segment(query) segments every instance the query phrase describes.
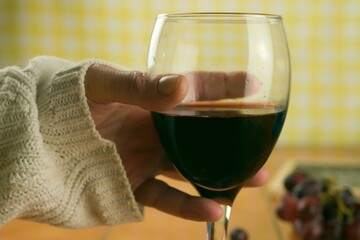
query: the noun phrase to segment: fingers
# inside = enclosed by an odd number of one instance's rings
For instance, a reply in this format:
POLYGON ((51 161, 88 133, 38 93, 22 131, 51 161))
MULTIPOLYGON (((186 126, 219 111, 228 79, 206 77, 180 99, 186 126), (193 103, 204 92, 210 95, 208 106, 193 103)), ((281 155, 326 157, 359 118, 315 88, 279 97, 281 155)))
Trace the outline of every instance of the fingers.
POLYGON ((216 100, 230 98, 240 98, 252 95, 260 89, 262 83, 252 75, 242 71, 232 72, 206 72, 202 71, 189 73, 185 76, 181 75, 151 75, 147 73, 136 71, 125 71, 101 64, 93 64, 87 71, 85 78, 85 87, 87 97, 94 102, 101 103, 120 102, 122 103, 136 105, 149 110, 160 111, 171 109, 178 104, 185 98, 192 101, 205 100, 216 100), (190 83, 193 88, 188 88, 190 83))
POLYGON ((217 100, 227 98, 241 98, 257 93, 262 84, 252 75, 242 71, 232 72, 194 72, 186 74, 186 78, 182 75, 151 75, 147 73, 136 71, 125 71, 101 64, 93 64, 87 71, 85 78, 85 87, 87 97, 94 102, 101 103, 120 102, 122 103, 136 105, 149 110, 159 111, 171 109, 182 101, 190 89, 187 98, 195 101, 202 100, 217 100), (194 86, 189 89, 188 83, 194 86))
POLYGON ((252 75, 247 73, 243 71, 229 72, 208 72, 200 71, 198 72, 193 72, 186 74, 186 76, 192 86, 191 93, 194 100, 217 100, 229 98, 241 98, 252 95, 258 92, 261 86, 260 81, 252 75))
MULTIPOLYGON (((218 203, 209 199, 191 196, 185 193, 171 187, 162 181, 155 179, 150 179, 137 188, 134 193, 136 199, 140 204, 157 209, 161 211, 178 217, 195 221, 206 221, 211 222, 219 220, 223 214, 223 210, 218 203)), ((269 178, 269 170, 263 167, 257 174, 246 183, 244 187, 253 187, 260 186, 266 183, 269 178)))
POLYGON ((188 86, 185 77, 181 75, 150 75, 146 73, 135 71, 124 71, 116 69, 106 65, 98 64, 93 64, 87 71, 85 78, 85 88, 88 99, 94 102, 101 103, 120 102, 122 103, 135 105, 150 110, 156 110, 158 111, 171 109, 179 103, 186 95, 188 86))
POLYGON ((222 207, 215 202, 211 200, 203 198, 191 196, 169 186, 165 183, 156 179, 150 179, 139 187, 135 192, 135 197, 138 202, 143 205, 155 208, 163 212, 182 218, 197 221, 216 221, 220 219, 223 213, 222 207))
POLYGON ((264 167, 263 167, 250 179, 246 182, 244 187, 255 187, 263 185, 269 180, 270 174, 268 169, 264 167))
MULTIPOLYGON (((257 187, 266 184, 270 177, 270 174, 268 169, 264 167, 265 168, 260 169, 254 176, 245 183, 244 187, 257 187)), ((173 179, 182 181, 186 181, 186 179, 179 174, 174 168, 170 168, 168 169, 163 169, 160 174, 173 179)))

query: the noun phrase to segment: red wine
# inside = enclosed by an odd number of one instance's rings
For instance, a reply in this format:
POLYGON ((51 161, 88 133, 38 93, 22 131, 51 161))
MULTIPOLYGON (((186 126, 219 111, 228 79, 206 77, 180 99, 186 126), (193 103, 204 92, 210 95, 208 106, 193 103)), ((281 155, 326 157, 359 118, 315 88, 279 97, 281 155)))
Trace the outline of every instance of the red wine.
MULTIPOLYGON (((271 152, 278 138, 285 119, 286 111, 272 106, 265 107, 246 105, 242 106, 226 104, 216 106, 201 104, 196 106, 182 106, 168 113, 153 112, 152 117, 160 138, 165 150, 179 172, 197 188, 200 193, 211 196, 213 191, 223 192, 241 187, 243 183, 257 172, 263 166, 271 152)), ((234 190, 236 196, 238 190, 234 190)))

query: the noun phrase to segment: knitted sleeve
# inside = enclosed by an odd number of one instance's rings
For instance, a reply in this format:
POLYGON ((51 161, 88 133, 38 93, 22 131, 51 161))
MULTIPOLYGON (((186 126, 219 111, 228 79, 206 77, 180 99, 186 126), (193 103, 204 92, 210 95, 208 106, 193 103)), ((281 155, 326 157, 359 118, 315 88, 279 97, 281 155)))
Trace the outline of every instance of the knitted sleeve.
POLYGON ((142 220, 143 210, 141 206, 136 203, 119 156, 113 143, 109 141, 102 139, 95 129, 87 103, 83 82, 86 69, 95 62, 91 60, 75 63, 51 57, 39 57, 32 60, 26 68, 9 67, 0 71, 0 227, 13 219, 26 219, 58 226, 73 228, 82 228, 100 225, 111 225, 142 220))

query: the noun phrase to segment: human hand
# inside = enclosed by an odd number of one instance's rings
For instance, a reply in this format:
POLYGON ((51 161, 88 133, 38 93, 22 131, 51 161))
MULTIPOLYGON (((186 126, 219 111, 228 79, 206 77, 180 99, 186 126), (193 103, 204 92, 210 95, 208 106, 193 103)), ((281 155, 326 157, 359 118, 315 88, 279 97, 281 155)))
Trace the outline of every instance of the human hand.
MULTIPOLYGON (((132 71, 124 71, 100 64, 94 64, 87 71, 85 78, 85 88, 90 110, 98 131, 103 138, 113 141, 121 158, 136 199, 139 203, 179 217, 199 221, 217 221, 222 215, 224 210, 214 201, 199 197, 191 196, 170 186, 154 177, 161 174, 179 179, 181 178, 174 169, 161 145, 151 119, 150 111, 159 111, 171 109, 183 100, 187 93, 189 81, 183 75, 167 75, 162 76, 132 71)), ((269 175, 267 169, 263 168, 251 179, 246 183, 246 187, 263 185, 267 180, 269 175)), ((233 72, 229 75, 222 73, 215 73, 224 75, 224 81, 229 83, 233 72)), ((242 81, 247 81, 245 76, 242 81)))

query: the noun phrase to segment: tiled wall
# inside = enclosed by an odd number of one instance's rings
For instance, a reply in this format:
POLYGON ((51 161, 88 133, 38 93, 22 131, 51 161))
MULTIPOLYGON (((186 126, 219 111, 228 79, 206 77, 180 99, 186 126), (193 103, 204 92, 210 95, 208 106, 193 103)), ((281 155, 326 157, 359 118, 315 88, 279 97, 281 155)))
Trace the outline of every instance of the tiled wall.
POLYGON ((360 0, 303 0, 299 1, 279 0, 176 0, 172 1, 156 0, 41 0, 0 0, 0 66, 24 63, 28 59, 37 55, 54 55, 75 60, 86 58, 103 58, 134 69, 145 70, 148 44, 156 15, 160 13, 199 11, 265 12, 283 15, 292 58, 292 97, 287 121, 279 144, 287 146, 360 146, 360 0))

